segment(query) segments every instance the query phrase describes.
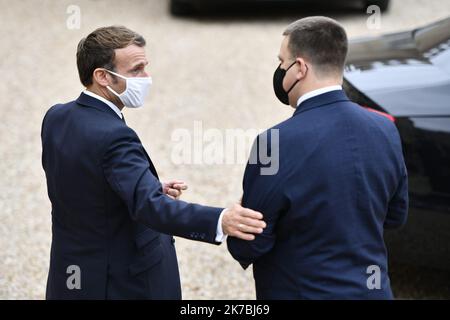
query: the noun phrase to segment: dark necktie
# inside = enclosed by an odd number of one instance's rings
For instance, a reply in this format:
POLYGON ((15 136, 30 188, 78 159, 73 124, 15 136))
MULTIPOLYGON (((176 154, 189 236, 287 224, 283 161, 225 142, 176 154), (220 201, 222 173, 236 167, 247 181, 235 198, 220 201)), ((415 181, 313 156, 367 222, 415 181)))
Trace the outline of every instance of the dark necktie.
POLYGON ((126 124, 125 118, 123 114, 124 113, 121 114, 122 116, 121 120, 126 124))

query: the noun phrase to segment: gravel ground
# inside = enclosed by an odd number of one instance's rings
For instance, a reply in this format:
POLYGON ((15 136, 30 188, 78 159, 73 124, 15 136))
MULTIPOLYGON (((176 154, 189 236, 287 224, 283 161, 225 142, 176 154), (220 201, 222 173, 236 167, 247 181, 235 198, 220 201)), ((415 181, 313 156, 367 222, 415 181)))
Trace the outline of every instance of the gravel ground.
MULTIPOLYGON (((308 14, 298 10, 273 16, 266 14, 254 16, 175 19, 169 15, 167 0, 144 0, 124 1, 102 0, 90 1, 60 0, 36 1, 32 0, 16 1, 0 0, 0 36, 3 48, 0 52, 0 72, 3 82, 0 89, 4 111, 0 129, 0 267, 0 299, 43 299, 49 259, 50 233, 50 205, 46 192, 45 179, 40 160, 40 125, 44 113, 52 104, 72 100, 77 97, 82 88, 78 80, 75 62, 75 52, 78 41, 96 27, 113 24, 123 24, 142 33, 148 41, 148 55, 151 61, 150 71, 155 80, 153 90, 145 108, 141 110, 126 110, 127 123, 137 131, 153 159, 163 179, 176 178, 184 179, 191 187, 183 199, 206 204, 226 206, 240 198, 243 164, 225 165, 176 165, 170 160, 174 143, 170 141, 173 130, 183 128, 193 131, 195 121, 202 121, 203 128, 216 128, 222 131, 229 128, 258 129, 266 128, 290 116, 292 111, 279 105, 272 92, 271 81, 283 29, 289 22, 308 14), (68 5, 77 4, 81 10, 81 25, 79 29, 68 29, 66 23, 68 5)), ((184 299, 253 299, 255 295, 251 270, 243 271, 227 253, 226 248, 177 239, 177 244, 184 299)), ((346 28, 350 37, 408 29, 448 16, 450 12, 450 0, 393 0, 391 10, 382 16, 381 30, 368 30, 365 12, 320 12, 340 20, 346 28)), ((448 287, 439 291, 439 284, 449 283, 448 275, 427 271, 434 280, 431 291, 424 290, 410 281, 404 286, 393 281, 397 295, 403 298, 450 298, 448 287)), ((416 276, 407 271, 408 278, 428 279, 420 273, 416 276)), ((399 271, 399 280, 405 272, 399 271)))

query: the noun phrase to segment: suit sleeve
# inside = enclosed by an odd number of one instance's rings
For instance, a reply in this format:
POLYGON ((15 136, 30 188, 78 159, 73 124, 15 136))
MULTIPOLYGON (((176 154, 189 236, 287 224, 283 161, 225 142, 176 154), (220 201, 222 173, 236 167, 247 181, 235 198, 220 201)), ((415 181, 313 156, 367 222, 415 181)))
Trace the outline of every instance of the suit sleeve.
POLYGON ((397 162, 400 168, 399 173, 400 178, 396 189, 388 204, 388 209, 386 217, 384 224, 384 229, 390 229, 399 228, 405 224, 407 220, 409 199, 408 198, 408 177, 407 170, 404 159, 403 154, 401 140, 399 133, 396 127, 391 123, 389 123, 393 131, 392 137, 393 146, 397 152, 397 162))
MULTIPOLYGON (((245 269, 259 258, 270 251, 274 246, 276 238, 276 225, 281 213, 285 210, 286 203, 283 199, 283 189, 278 172, 274 174, 263 174, 265 166, 258 160, 255 164, 248 163, 245 170, 243 182, 243 191, 242 206, 261 212, 267 225, 262 234, 256 236, 254 241, 246 241, 230 237, 227 240, 228 249, 231 254, 241 265, 245 269)), ((257 144, 266 143, 259 137, 256 141, 252 149, 252 155, 256 150, 257 144)), ((274 154, 272 149, 271 153, 272 159, 274 154)))
POLYGON ((141 143, 134 131, 126 126, 115 131, 104 154, 102 166, 106 179, 111 187, 127 205, 131 218, 157 231, 194 240, 215 243, 217 224, 222 208, 211 207, 188 203, 180 200, 174 200, 163 193, 162 186, 158 179, 152 174, 141 143))
POLYGON ((400 180, 396 190, 388 205, 388 210, 386 218, 384 224, 384 228, 389 229, 399 228, 405 224, 407 219, 408 211, 408 181, 407 170, 402 157, 402 171, 400 180))

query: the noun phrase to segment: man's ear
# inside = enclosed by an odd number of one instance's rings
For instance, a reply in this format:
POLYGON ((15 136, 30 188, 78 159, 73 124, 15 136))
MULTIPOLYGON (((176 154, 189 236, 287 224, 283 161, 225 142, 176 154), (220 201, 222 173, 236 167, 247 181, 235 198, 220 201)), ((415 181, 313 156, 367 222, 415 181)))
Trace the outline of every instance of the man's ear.
POLYGON ((297 80, 300 80, 306 76, 306 73, 308 69, 307 65, 304 59, 300 57, 298 57, 297 56, 296 61, 299 66, 299 72, 297 72, 296 77, 297 80))
POLYGON ((105 87, 109 85, 109 83, 107 77, 107 71, 105 71, 105 69, 100 68, 96 68, 93 73, 93 80, 101 86, 105 87))

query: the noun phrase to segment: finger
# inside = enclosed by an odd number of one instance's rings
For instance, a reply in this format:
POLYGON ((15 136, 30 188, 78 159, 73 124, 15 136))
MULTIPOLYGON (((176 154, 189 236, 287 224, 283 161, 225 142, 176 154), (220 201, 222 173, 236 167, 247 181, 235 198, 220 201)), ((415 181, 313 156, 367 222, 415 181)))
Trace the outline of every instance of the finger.
POLYGON ((172 187, 174 184, 185 184, 185 182, 181 180, 171 180, 167 182, 166 183, 172 187))
POLYGON ((250 227, 261 228, 265 228, 266 226, 266 225, 265 221, 256 219, 248 218, 241 218, 239 222, 242 224, 246 225, 250 227))
POLYGON ((244 216, 251 218, 258 219, 262 219, 263 217, 262 213, 259 212, 248 208, 243 207, 238 203, 236 203, 233 208, 239 215, 244 216))
POLYGON ((248 234, 238 231, 236 231, 232 236, 240 239, 250 241, 255 239, 255 236, 252 234, 248 234))
POLYGON ((238 226, 238 230, 245 233, 258 234, 262 233, 263 232, 263 228, 253 227, 243 224, 239 224, 238 226))
POLYGON ((173 183, 172 188, 180 190, 187 190, 188 188, 187 184, 183 183, 176 183, 178 184, 174 184, 173 183))
POLYGON ((167 194, 168 194, 174 197, 179 197, 177 196, 181 195, 181 192, 175 189, 168 189, 167 194))
POLYGON ((259 220, 263 219, 263 217, 262 213, 247 208, 241 207, 243 209, 239 210, 240 215, 246 217, 254 219, 259 219, 259 220))

